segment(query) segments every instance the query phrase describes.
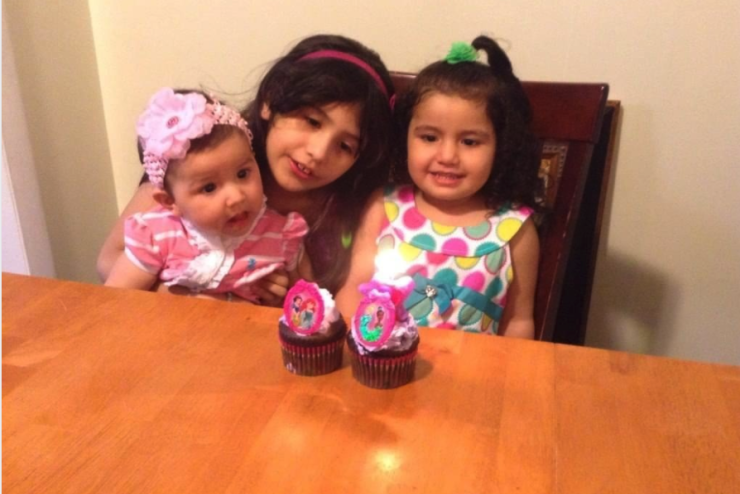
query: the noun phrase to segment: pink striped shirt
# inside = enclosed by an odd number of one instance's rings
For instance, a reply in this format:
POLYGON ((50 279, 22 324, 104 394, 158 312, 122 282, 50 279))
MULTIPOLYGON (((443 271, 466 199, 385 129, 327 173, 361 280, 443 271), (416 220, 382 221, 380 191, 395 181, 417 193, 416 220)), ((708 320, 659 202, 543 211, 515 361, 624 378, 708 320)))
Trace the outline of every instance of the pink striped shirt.
POLYGON ((294 213, 283 216, 269 209, 256 219, 252 229, 242 237, 222 239, 202 234, 186 220, 159 206, 151 211, 136 214, 127 219, 125 225, 125 252, 129 259, 143 270, 155 274, 167 285, 182 285, 196 292, 213 293, 232 293, 257 304, 259 300, 250 288, 250 284, 283 266, 290 270, 296 267, 302 248, 302 240, 308 231, 307 224, 301 215, 294 213))

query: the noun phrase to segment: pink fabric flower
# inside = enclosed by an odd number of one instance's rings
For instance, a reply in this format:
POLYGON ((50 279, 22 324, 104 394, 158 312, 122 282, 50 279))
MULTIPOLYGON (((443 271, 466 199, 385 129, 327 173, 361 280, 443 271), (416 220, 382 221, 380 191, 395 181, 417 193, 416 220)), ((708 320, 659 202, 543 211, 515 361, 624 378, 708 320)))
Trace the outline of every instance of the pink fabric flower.
POLYGON ((142 114, 137 123, 137 132, 142 141, 144 148, 144 152, 167 160, 184 158, 190 146, 190 140, 209 134, 214 124, 214 120, 208 107, 206 99, 201 95, 196 93, 176 94, 172 88, 163 88, 153 95, 150 100, 146 111, 142 114))

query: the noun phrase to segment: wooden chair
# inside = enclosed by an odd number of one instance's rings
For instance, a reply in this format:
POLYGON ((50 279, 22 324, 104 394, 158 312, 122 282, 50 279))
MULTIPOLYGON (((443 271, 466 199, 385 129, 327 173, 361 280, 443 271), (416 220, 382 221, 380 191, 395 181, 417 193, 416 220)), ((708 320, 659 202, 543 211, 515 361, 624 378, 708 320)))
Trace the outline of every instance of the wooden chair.
MULTIPOLYGON (((565 273, 571 251, 572 241, 582 202, 584 189, 594 147, 599 140, 608 92, 608 84, 588 84, 533 82, 523 82, 533 110, 533 131, 542 144, 542 160, 540 175, 543 187, 540 198, 548 212, 537 220, 541 247, 541 255, 535 301, 535 329, 537 340, 553 341, 565 273)), ((396 90, 401 93, 413 80, 416 74, 401 72, 391 72, 396 90)))
POLYGON ((599 139, 594 148, 587 176, 580 208, 563 281, 563 285, 553 337, 553 342, 583 345, 585 341, 594 275, 599 248, 603 218, 613 172, 613 161, 616 148, 621 109, 620 101, 608 100, 602 122, 599 139))

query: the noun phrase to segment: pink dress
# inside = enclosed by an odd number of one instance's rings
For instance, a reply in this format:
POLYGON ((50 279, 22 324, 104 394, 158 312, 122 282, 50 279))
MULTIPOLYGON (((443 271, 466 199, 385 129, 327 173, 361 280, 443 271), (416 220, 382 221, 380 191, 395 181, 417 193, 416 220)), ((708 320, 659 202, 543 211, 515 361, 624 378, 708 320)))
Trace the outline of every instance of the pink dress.
POLYGON ((302 248, 302 240, 308 231, 307 224, 301 215, 294 213, 283 216, 274 211, 263 208, 250 231, 241 237, 225 238, 208 236, 200 232, 186 220, 161 207, 146 212, 135 214, 125 221, 125 253, 132 262, 145 271, 156 275, 167 285, 182 285, 197 293, 232 293, 252 302, 259 303, 258 299, 251 289, 251 284, 283 266, 289 270, 296 267, 302 248))

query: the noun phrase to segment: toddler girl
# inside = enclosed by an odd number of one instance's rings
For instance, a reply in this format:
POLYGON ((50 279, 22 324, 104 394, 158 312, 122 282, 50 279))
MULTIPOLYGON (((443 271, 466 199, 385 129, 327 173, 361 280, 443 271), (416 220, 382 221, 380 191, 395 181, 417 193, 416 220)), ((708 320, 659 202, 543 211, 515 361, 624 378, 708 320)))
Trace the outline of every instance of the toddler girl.
POLYGON ((412 276, 416 288, 404 303, 419 325, 532 338, 534 333, 533 306, 539 251, 538 237, 532 218, 538 163, 537 145, 529 126, 531 115, 528 100, 507 56, 494 40, 481 36, 470 45, 456 43, 447 58, 424 68, 399 102, 398 115, 406 135, 406 167, 397 173, 397 182, 411 184, 390 186, 376 194, 364 218, 354 254, 351 281, 356 285, 371 276, 373 254, 394 251, 402 273, 412 276), (477 61, 478 50, 486 52, 488 64, 477 61))
POLYGON ((125 252, 116 262, 105 285, 149 290, 159 278, 167 286, 180 285, 196 293, 233 294, 251 302, 260 303, 250 284, 282 267, 295 271, 301 251, 302 238, 307 232, 307 225, 300 215, 292 213, 285 217, 267 209, 259 170, 251 148, 251 134, 246 123, 236 111, 197 91, 177 91, 164 87, 153 96, 137 124, 140 148, 143 153, 143 166, 154 188, 153 199, 159 204, 153 210, 132 215, 124 224, 125 252))

